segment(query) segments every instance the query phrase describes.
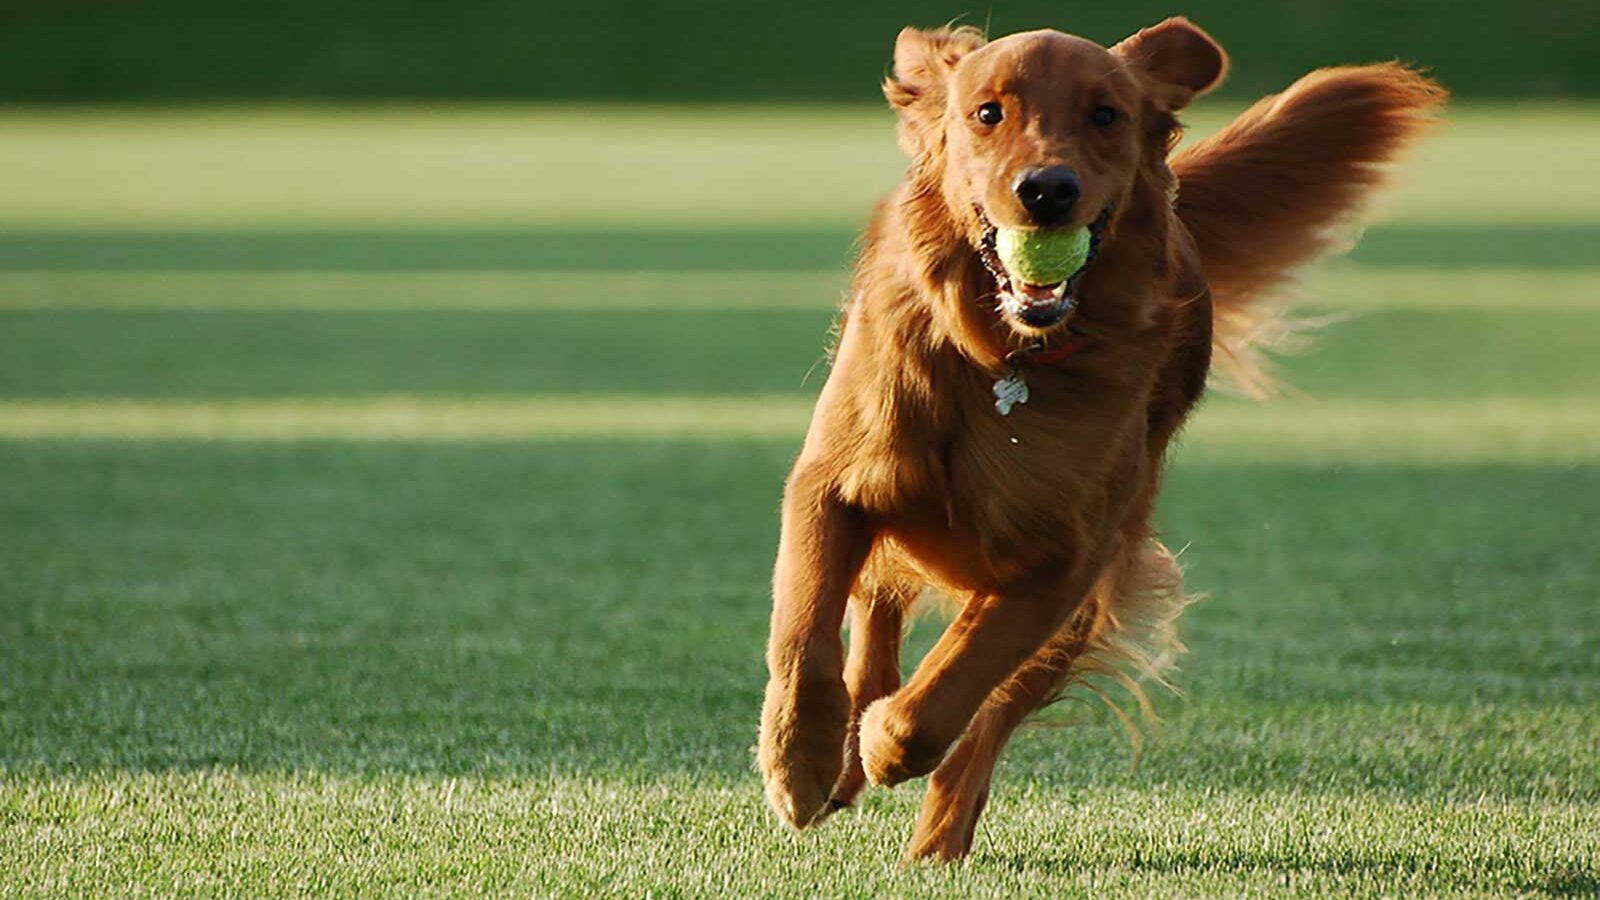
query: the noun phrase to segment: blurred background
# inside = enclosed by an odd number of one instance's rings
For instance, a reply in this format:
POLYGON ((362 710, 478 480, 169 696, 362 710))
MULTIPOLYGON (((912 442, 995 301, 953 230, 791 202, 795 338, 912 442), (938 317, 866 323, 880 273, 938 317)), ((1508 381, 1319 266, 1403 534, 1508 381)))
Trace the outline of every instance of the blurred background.
POLYGON ((1584 0, 1550 0, 1518 6, 1425 0, 1397 4, 1371 0, 1300 0, 1278 4, 1196 3, 1180 8, 1150 0, 1105 4, 1013 0, 968 6, 894 0, 867 4, 833 0, 782 6, 724 0, 563 4, 493 0, 349 0, 340 4, 295 0, 266 4, 220 4, 191 0, 77 0, 56 4, 12 3, 0 15, 1 98, 28 102, 368 100, 520 100, 873 102, 893 35, 905 24, 972 23, 995 35, 1049 26, 1107 43, 1170 15, 1187 14, 1218 38, 1240 61, 1227 93, 1245 97, 1276 89, 1308 68, 1352 60, 1413 59, 1423 62, 1462 95, 1501 98, 1584 96, 1600 90, 1600 66, 1590 51, 1600 12, 1584 0))
POLYGON ((1456 94, 1441 130, 1409 161, 1358 249, 1306 276, 1306 308, 1342 318, 1284 369, 1294 395, 1266 405, 1211 399, 1183 441, 1161 516, 1206 602, 1190 613, 1184 699, 1138 772, 1102 729, 1024 738, 1002 777, 1032 784, 1015 844, 1025 857, 1046 818, 1081 844, 1066 870, 1096 867, 1137 894, 1194 893, 1198 853, 1217 893, 1275 892, 1305 868, 1406 893, 1593 890, 1600 735, 1600 568, 1591 533, 1600 498, 1600 3, 1299 0, 1283 3, 821 3, 656 2, 67 0, 0 3, 0 849, 20 884, 119 894, 130 884, 313 885, 320 871, 449 892, 477 849, 499 847, 480 884, 545 895, 603 883, 627 893, 834 891, 809 855, 833 853, 856 893, 906 893, 893 872, 861 869, 855 847, 897 847, 915 795, 884 796, 801 852, 763 818, 750 766, 779 490, 809 414, 857 229, 905 170, 879 90, 898 28, 960 20, 1000 33, 1050 25, 1108 43, 1176 12, 1195 18, 1233 54, 1230 82, 1187 114, 1194 136, 1316 66, 1400 58, 1427 68, 1456 94), (1188 799, 1195 819, 1180 852, 1145 834, 1188 799), (702 822, 714 835, 637 847, 617 834, 693 835, 702 822), (1374 823, 1372 833, 1315 831, 1340 818, 1374 823), (472 845, 458 845, 457 817, 473 816, 472 845), (1239 827, 1205 822, 1223 803, 1239 827))

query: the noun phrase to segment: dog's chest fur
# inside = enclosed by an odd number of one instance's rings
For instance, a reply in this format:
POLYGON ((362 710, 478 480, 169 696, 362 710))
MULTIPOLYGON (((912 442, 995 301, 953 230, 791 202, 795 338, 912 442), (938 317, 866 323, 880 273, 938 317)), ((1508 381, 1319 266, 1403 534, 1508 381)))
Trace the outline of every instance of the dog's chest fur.
MULTIPOLYGON (((946 371, 937 386, 954 415, 942 424, 902 419, 895 433, 877 435, 877 439, 896 446, 897 468, 863 467, 849 474, 857 497, 876 499, 883 529, 920 562, 931 580, 962 589, 984 589, 1025 577, 1058 564, 1063 555, 1104 540, 1148 474, 1146 416, 1153 379, 1141 348, 1098 347, 1063 366, 1025 366, 1020 373, 1030 384, 1030 399, 1002 417, 992 402, 993 376, 969 366, 946 371), (937 571, 926 571, 936 559, 937 571)), ((882 460, 884 455, 873 451, 865 459, 882 460)))

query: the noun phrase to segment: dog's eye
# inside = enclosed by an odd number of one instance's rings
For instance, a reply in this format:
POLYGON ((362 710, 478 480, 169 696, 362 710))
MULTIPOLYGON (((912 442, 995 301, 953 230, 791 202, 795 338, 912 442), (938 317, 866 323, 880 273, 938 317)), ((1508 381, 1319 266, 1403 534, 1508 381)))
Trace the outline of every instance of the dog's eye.
POLYGON ((999 124, 1003 120, 1004 114, 1001 104, 997 102, 991 101, 981 105, 976 112, 976 118, 985 125, 991 126, 999 124))
POLYGON ((1116 121, 1118 115, 1116 110, 1109 106, 1102 105, 1095 108, 1092 113, 1091 117, 1094 124, 1100 127, 1108 127, 1116 121))

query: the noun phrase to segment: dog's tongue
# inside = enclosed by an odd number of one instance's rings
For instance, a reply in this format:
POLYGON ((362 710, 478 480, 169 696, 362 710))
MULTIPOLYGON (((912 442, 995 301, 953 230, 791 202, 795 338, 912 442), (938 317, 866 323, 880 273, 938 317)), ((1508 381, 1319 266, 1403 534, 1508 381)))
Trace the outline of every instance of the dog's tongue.
POLYGON ((1024 299, 1035 302, 1046 302, 1059 299, 1061 283, 1049 285, 1041 285, 1022 283, 1017 286, 1017 290, 1024 299))

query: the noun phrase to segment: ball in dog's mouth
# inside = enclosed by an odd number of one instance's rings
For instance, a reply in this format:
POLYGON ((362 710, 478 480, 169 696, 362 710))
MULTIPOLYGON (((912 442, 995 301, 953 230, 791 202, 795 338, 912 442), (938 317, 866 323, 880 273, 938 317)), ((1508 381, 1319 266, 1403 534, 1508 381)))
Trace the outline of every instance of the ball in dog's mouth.
MULTIPOLYGON (((984 228, 984 237, 978 249, 981 258, 997 283, 997 310, 1013 321, 1030 329, 1044 330, 1064 322, 1077 307, 1077 288, 1086 270, 1095 258, 1110 210, 1106 209, 1087 227, 1088 251, 1081 253, 1082 262, 1062 279, 1049 283, 1035 283, 1013 274, 1013 267, 1034 276, 1040 271, 1051 271, 1049 266, 1029 266, 1024 261, 1008 267, 997 247, 1001 232, 978 210, 984 228)), ((1072 244, 1071 235, 1064 233, 1058 242, 1054 234, 1045 238, 1067 249, 1072 244)), ((1006 248, 1015 259, 1019 251, 1013 246, 1006 248)), ((1044 252, 1051 252, 1054 248, 1046 246, 1044 252)), ((1019 239, 1006 235, 1014 243, 1019 239)))

